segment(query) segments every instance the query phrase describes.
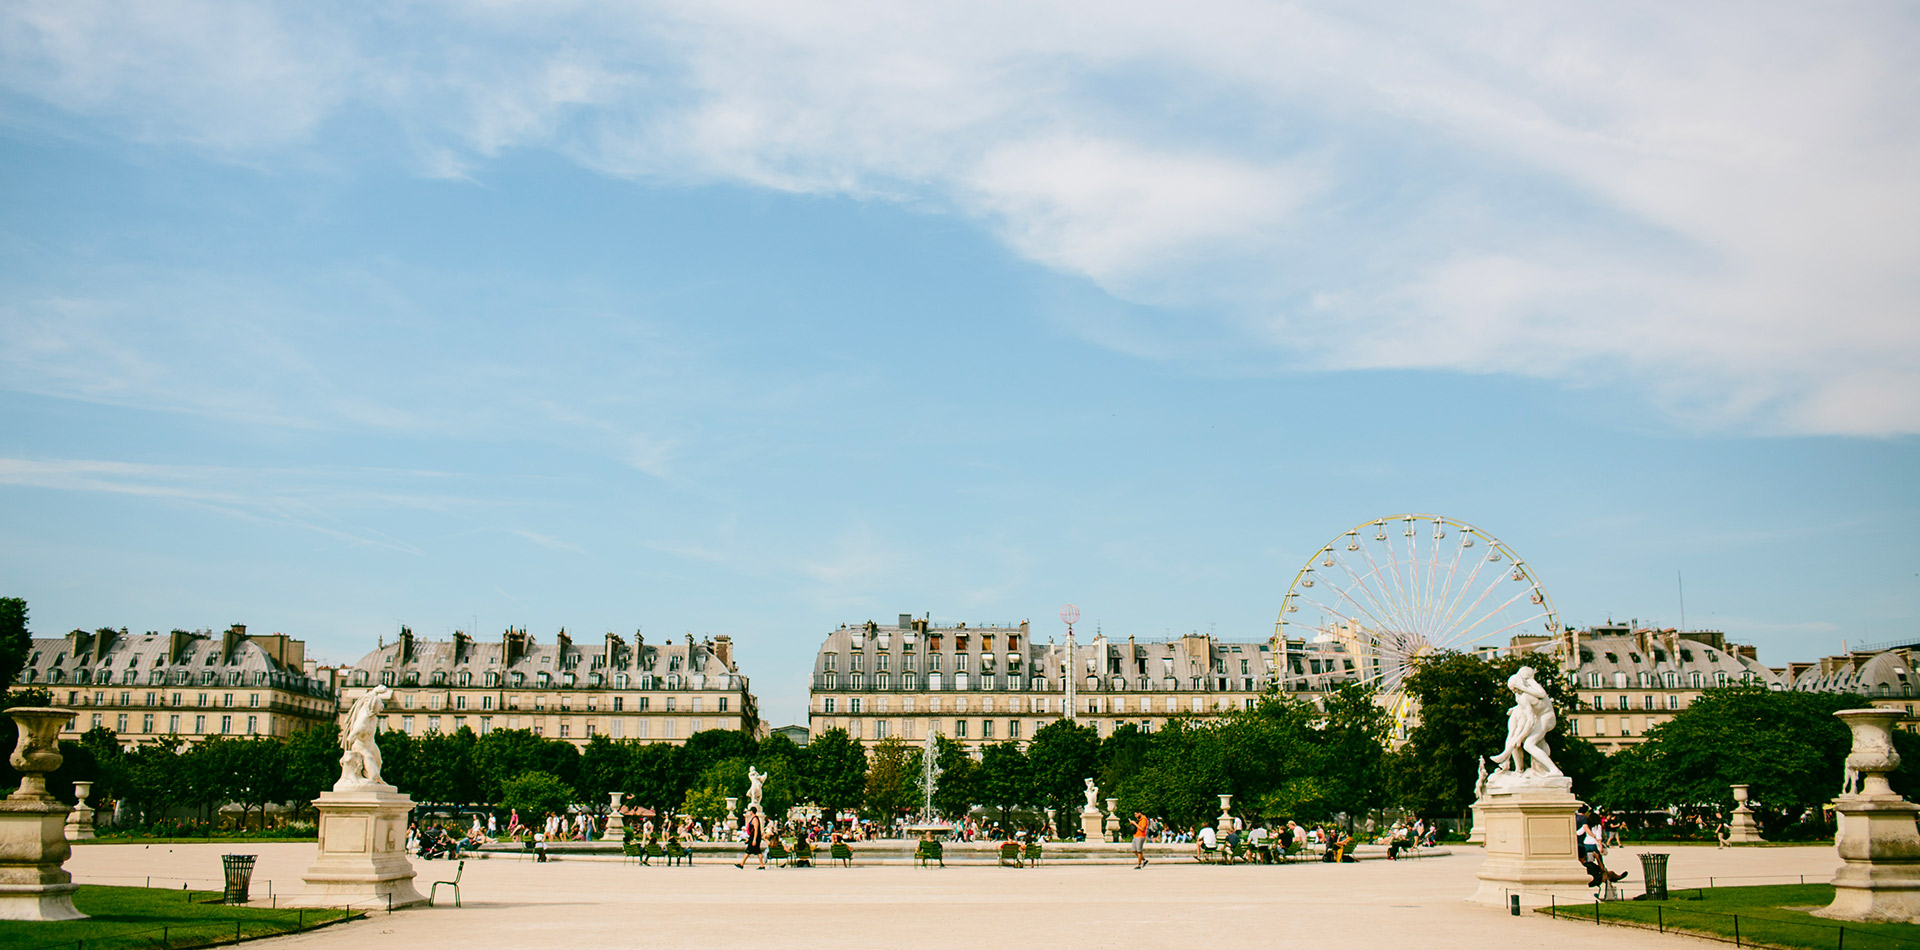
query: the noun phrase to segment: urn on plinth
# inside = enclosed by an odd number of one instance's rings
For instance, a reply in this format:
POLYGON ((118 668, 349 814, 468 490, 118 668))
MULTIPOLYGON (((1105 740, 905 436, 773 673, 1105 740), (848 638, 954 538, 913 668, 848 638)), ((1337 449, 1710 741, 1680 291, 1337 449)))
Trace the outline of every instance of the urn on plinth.
POLYGON ((1834 878, 1835 896, 1829 907, 1813 912, 1818 916, 1845 920, 1920 922, 1920 833, 1914 824, 1920 809, 1891 790, 1887 776, 1901 761, 1892 744, 1892 728, 1907 715, 1898 709, 1839 710, 1835 715, 1847 724, 1852 734, 1852 749, 1845 761, 1842 793, 1835 801, 1843 830, 1836 843, 1843 864, 1834 878))
POLYGON ((605 839, 610 840, 624 833, 624 820, 621 811, 623 793, 615 791, 609 793, 609 815, 604 833, 605 839))
POLYGON ((60 727, 73 716, 69 710, 46 707, 17 707, 6 711, 16 724, 19 738, 8 762, 22 774, 20 788, 0 803, 0 920, 72 920, 85 918, 72 904, 71 895, 77 889, 62 864, 71 853, 65 828, 70 809, 47 791, 46 774, 58 768, 63 760, 57 746, 60 727))
POLYGON ((94 839, 95 835, 94 822, 95 810, 87 805, 86 800, 91 793, 92 781, 74 781, 76 803, 66 820, 66 836, 69 841, 94 839))
POLYGON ((1743 784, 1736 784, 1730 786, 1736 806, 1730 816, 1728 842, 1732 844, 1745 844, 1758 843, 1764 840, 1760 834, 1753 810, 1749 804, 1750 786, 1743 784))

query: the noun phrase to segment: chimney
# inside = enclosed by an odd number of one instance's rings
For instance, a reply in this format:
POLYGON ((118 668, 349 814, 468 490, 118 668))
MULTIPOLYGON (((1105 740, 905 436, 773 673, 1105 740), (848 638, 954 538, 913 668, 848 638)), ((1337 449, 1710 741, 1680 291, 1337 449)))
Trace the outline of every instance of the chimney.
POLYGON ((112 645, 118 637, 125 633, 124 629, 119 631, 108 628, 102 628, 95 632, 92 647, 93 660, 98 663, 110 650, 112 645))
POLYGON ((714 638, 714 654, 730 672, 737 672, 732 653, 732 644, 730 635, 719 635, 714 638))
POLYGON ((228 663, 232 663, 236 654, 237 647, 247 639, 245 624, 232 624, 223 636, 222 651, 222 661, 228 663))
POLYGON ((169 637, 168 660, 169 664, 178 664, 184 661, 184 649, 196 639, 193 634, 183 630, 172 630, 169 637))
POLYGON ((617 634, 610 631, 605 634, 604 647, 605 666, 610 670, 622 665, 619 661, 621 656, 625 651, 625 640, 617 634))
POLYGON ((453 636, 453 660, 455 664, 461 663, 470 650, 474 639, 462 630, 455 629, 453 636))
POLYGON ((509 627, 503 632, 503 666, 513 666, 528 653, 529 640, 524 629, 517 629, 509 627))
POLYGON ((635 641, 635 645, 633 653, 633 662, 629 665, 644 668, 645 662, 644 656, 645 648, 645 642, 644 637, 640 630, 636 628, 635 641))
POLYGON ((911 629, 913 621, 911 613, 899 613, 898 627, 903 630, 911 629))
POLYGON ((68 634, 69 654, 77 660, 81 656, 86 653, 92 642, 94 634, 80 629, 75 629, 68 634))
POLYGON ((564 627, 559 630, 557 637, 557 664, 564 666, 566 662, 566 654, 573 644, 564 627))
POLYGON ((409 627, 403 625, 400 630, 399 645, 399 663, 403 665, 412 661, 414 650, 414 637, 409 627))

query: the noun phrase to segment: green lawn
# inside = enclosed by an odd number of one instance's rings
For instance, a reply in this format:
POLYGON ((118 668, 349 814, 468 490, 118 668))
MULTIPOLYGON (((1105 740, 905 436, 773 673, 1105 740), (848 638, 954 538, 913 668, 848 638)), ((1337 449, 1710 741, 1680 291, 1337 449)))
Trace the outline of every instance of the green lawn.
MULTIPOLYGON (((1732 942, 1737 932, 1739 943, 1809 950, 1897 950, 1920 947, 1920 925, 1855 923, 1815 917, 1808 911, 1830 904, 1835 889, 1829 884, 1796 884, 1673 890, 1666 901, 1619 901, 1598 906, 1599 921, 1691 933, 1732 942)), ((1540 909, 1572 922, 1593 923, 1597 905, 1586 903, 1540 909)))
POLYGON ((248 937, 290 932, 296 928, 339 919, 345 915, 340 910, 274 910, 253 906, 232 906, 201 902, 218 899, 220 892, 213 892, 82 885, 74 896, 74 905, 91 919, 60 922, 0 921, 0 948, 7 950, 32 950, 43 947, 77 947, 82 939, 87 950, 116 950, 120 948, 195 947, 234 940, 237 924, 240 934, 248 937))

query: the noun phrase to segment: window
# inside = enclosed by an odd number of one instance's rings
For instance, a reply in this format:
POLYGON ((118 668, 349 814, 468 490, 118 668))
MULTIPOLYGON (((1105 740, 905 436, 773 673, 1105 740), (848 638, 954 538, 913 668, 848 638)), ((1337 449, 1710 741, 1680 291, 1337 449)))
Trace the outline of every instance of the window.
POLYGON ((955 737, 958 739, 965 739, 968 737, 967 720, 961 719, 955 721, 955 737))
POLYGON ((849 703, 849 711, 854 714, 862 713, 862 700, 858 697, 853 697, 849 703))
POLYGON ((232 715, 223 715, 221 718, 221 734, 230 734, 232 730, 232 715))
POLYGON ((196 715, 194 718, 194 734, 204 734, 206 731, 206 715, 196 715))
POLYGON ((1696 671, 1689 674, 1689 682, 1691 688, 1698 689, 1702 687, 1702 673, 1696 671))
POLYGON ((1667 709, 1679 709, 1679 697, 1676 695, 1667 695, 1667 709))
POLYGON ((455 708, 464 710, 467 706, 467 697, 464 695, 457 695, 455 698, 455 708))
POLYGON ((720 697, 717 701, 717 710, 722 713, 729 711, 729 697, 720 697))
POLYGON ((1589 687, 1595 689, 1602 688, 1602 675, 1596 671, 1589 674, 1589 687))
POLYGON ((1648 694, 1643 697, 1643 708, 1650 710, 1657 708, 1656 697, 1651 694, 1648 694))
POLYGON ((984 740, 990 740, 994 738, 994 720, 990 719, 983 719, 982 724, 981 738, 984 740))
POLYGON ((1021 732, 1019 720, 1009 720, 1008 725, 1008 739, 1020 739, 1021 732))
POLYGON ((484 710, 490 710, 494 708, 494 697, 490 695, 483 695, 481 698, 481 708, 484 710))
POLYGON ((125 734, 127 730, 128 717, 125 713, 117 715, 115 731, 118 734, 125 734))
POLYGON ((180 731, 180 716, 177 714, 170 714, 168 722, 168 732, 176 734, 180 731))
POLYGON ((256 735, 258 730, 257 725, 258 717, 251 715, 247 717, 247 735, 256 735))
POLYGON ((886 720, 878 720, 875 724, 875 729, 874 738, 883 740, 888 738, 890 722, 886 720))
POLYGON ((615 696, 613 699, 613 703, 612 707, 613 711, 623 711, 623 697, 615 696))
POLYGON ((1617 697, 1617 708, 1625 710, 1630 708, 1630 699, 1626 694, 1622 694, 1617 697))
POLYGON ((665 711, 672 712, 676 710, 676 701, 677 697, 670 696, 666 698, 665 711))
POLYGON ((836 712, 836 702, 834 697, 829 696, 823 699, 823 712, 831 714, 836 712))

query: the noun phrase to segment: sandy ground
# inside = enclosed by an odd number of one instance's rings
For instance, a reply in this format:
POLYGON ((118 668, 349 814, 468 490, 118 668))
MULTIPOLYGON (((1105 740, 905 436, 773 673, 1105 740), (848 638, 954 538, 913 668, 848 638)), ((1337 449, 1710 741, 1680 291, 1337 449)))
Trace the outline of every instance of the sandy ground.
MULTIPOLYGON (((1416 947, 1426 950, 1552 947, 1556 950, 1707 945, 1684 938, 1620 928, 1587 926, 1467 904, 1482 855, 1465 847, 1456 855, 1415 861, 1227 867, 1161 860, 1138 872, 1127 866, 1077 865, 1028 869, 880 867, 737 870, 728 863, 669 868, 583 861, 540 864, 495 858, 466 864, 462 906, 409 909, 274 941, 284 948, 416 948, 460 945, 545 950, 635 946, 708 950, 815 947, 851 950, 913 946, 950 950, 1039 944, 1073 947, 1416 947)), ((217 886, 219 858, 230 844, 77 846, 67 866, 81 883, 217 886)), ((1838 862, 1831 847, 1731 849, 1670 847, 1674 885, 1704 884, 1710 875, 1720 884, 1829 881, 1838 862)), ((253 894, 257 901, 298 891, 300 874, 314 857, 311 842, 246 845, 259 856, 253 894)), ((415 862, 421 893, 429 882, 453 876, 450 863, 415 862)), ((1611 865, 1633 871, 1626 893, 1640 894, 1638 860, 1617 850, 1611 865)))

